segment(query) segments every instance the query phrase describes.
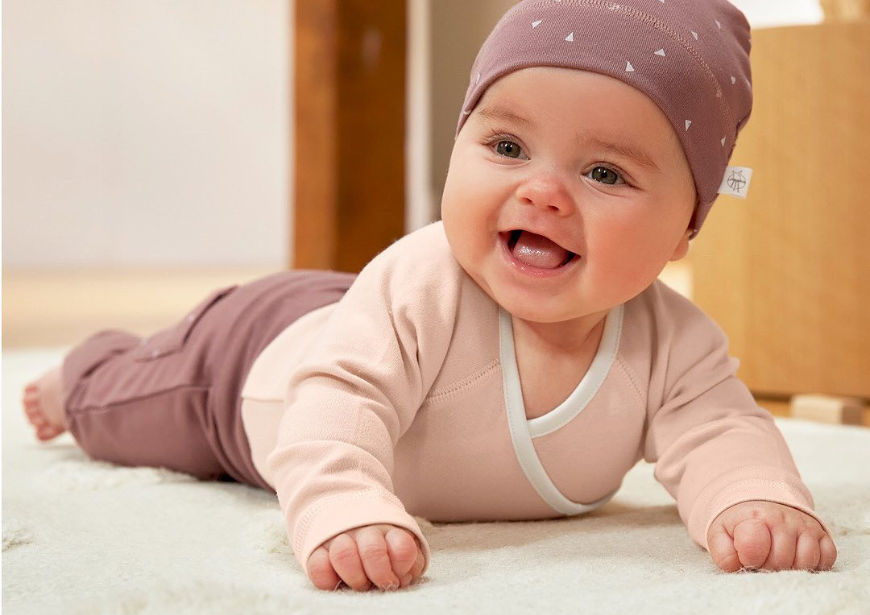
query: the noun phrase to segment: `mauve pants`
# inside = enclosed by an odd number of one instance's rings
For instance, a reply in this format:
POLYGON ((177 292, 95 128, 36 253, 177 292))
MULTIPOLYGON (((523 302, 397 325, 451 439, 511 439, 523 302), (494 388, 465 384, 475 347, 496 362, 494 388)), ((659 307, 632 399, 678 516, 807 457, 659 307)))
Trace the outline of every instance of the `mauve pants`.
POLYGON ((309 311, 339 300, 353 281, 353 274, 315 271, 287 271, 239 286, 221 289, 209 295, 176 324, 145 339, 116 329, 100 331, 77 346, 65 357, 62 368, 66 424, 81 448, 92 458, 122 465, 161 467, 183 472, 204 480, 234 480, 272 490, 254 468, 241 418, 241 389, 256 357, 284 328, 309 311))

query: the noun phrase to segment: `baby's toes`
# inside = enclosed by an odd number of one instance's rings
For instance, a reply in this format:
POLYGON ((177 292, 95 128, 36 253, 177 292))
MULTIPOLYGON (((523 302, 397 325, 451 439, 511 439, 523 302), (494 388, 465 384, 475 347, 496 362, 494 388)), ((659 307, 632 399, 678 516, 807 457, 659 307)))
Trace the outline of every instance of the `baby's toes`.
POLYGON ((26 416, 29 422, 34 429, 36 437, 41 441, 53 439, 65 431, 65 427, 56 423, 47 415, 43 406, 43 393, 39 386, 35 383, 30 383, 25 388, 22 394, 22 405, 26 416))
POLYGON ((62 434, 65 430, 52 425, 45 425, 37 428, 36 433, 37 438, 42 441, 50 440, 62 434))
POLYGON ((26 410, 38 406, 39 400, 39 390, 34 383, 31 383, 26 386, 22 393, 22 404, 26 410))
POLYGON ((34 390, 25 389, 22 399, 22 404, 25 414, 32 425, 37 426, 48 423, 40 405, 38 391, 34 390))

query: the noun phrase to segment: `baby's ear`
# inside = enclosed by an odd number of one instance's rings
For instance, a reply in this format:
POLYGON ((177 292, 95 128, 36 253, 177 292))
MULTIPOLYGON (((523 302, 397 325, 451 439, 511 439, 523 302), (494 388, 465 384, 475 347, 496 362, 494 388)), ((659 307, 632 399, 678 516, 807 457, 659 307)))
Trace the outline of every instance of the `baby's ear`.
POLYGON ((682 259, 687 255, 689 248, 689 238, 694 232, 692 228, 688 228, 684 233, 674 250, 673 254, 669 259, 669 261, 677 261, 682 259))

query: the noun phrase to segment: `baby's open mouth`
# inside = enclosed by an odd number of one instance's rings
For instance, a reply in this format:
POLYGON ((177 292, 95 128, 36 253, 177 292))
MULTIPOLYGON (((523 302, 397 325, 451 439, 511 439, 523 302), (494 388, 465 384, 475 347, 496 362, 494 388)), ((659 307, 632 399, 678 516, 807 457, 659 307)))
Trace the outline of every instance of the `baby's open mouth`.
POLYGON ((506 242, 508 249, 516 260, 524 264, 541 269, 555 269, 566 265, 578 255, 560 246, 548 238, 544 236, 520 229, 516 229, 505 233, 501 233, 502 237, 506 242))

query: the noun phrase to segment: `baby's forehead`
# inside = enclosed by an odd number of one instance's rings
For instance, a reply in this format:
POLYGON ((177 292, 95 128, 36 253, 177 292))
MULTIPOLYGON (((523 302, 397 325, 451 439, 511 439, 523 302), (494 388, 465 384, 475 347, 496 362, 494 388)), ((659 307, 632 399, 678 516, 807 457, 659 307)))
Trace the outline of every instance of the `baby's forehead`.
POLYGON ((667 119, 659 104, 644 91, 623 81, 602 73, 584 69, 547 66, 529 66, 508 72, 492 82, 482 92, 474 105, 465 109, 470 113, 496 98, 500 103, 522 105, 539 105, 541 101, 558 100, 569 104, 576 103, 578 113, 591 107, 605 107, 615 101, 656 110, 663 118, 667 119))
POLYGON ((623 142, 629 149, 635 144, 651 141, 681 151, 679 139, 663 110, 645 93, 617 79, 594 72, 568 68, 530 67, 506 75, 494 82, 482 95, 478 103, 469 113, 477 122, 505 123, 527 129, 548 128, 557 133, 578 134, 582 141, 604 141, 618 145, 623 142))

